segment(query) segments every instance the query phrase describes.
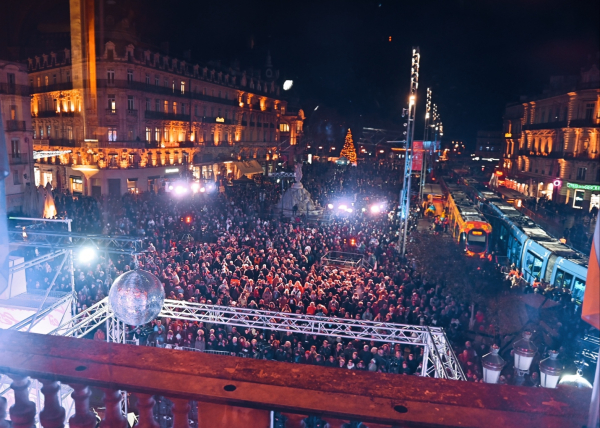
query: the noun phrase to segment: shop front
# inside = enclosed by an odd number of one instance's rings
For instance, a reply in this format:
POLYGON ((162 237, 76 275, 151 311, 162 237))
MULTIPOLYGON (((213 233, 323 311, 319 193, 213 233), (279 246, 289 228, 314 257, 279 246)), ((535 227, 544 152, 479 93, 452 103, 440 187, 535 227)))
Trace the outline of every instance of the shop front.
POLYGON ((566 203, 572 206, 572 208, 585 211, 591 211, 593 208, 600 209, 600 185, 582 184, 567 182, 567 186, 566 203))

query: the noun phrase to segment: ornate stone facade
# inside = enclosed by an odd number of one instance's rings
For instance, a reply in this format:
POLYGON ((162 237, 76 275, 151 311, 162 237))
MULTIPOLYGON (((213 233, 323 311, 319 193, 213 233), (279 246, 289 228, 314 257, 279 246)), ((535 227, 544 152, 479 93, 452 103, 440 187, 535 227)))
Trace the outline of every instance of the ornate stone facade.
MULTIPOLYGON (((72 67, 70 50, 29 58, 29 84, 33 93, 31 107, 36 150, 71 150, 68 159, 55 160, 55 165, 74 166, 88 165, 101 171, 107 168, 140 168, 161 166, 162 158, 188 158, 180 163, 189 165, 231 160, 255 159, 265 162, 277 159, 284 145, 296 144, 302 135, 303 113, 290 114, 277 82, 278 72, 273 70, 269 57, 264 73, 228 68, 201 66, 147 50, 137 49, 133 44, 121 45, 108 41, 96 60, 96 82, 82 81, 76 74, 79 67, 72 67)), ((63 170, 63 181, 53 178, 53 185, 69 188, 67 172, 63 170)), ((87 194, 91 194, 91 186, 87 186, 87 194)), ((102 195, 109 191, 102 187, 102 195)))
POLYGON ((600 113, 600 72, 596 66, 592 66, 589 70, 583 71, 578 78, 553 78, 549 89, 537 97, 507 106, 504 117, 504 132, 505 142, 502 162, 502 166, 507 174, 507 186, 512 187, 531 197, 545 197, 569 204, 575 204, 575 197, 584 198, 574 208, 587 209, 600 202, 600 113))

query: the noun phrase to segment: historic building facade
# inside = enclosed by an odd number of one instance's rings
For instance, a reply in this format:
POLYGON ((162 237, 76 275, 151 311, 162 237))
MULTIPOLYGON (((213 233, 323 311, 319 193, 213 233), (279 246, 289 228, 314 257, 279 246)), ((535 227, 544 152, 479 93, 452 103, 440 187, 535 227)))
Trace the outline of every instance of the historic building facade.
POLYGON ((502 163, 506 176, 505 185, 532 197, 551 199, 559 203, 566 203, 577 209, 589 210, 594 206, 600 206, 600 113, 599 109, 600 97, 600 72, 595 65, 588 70, 583 71, 578 78, 555 78, 551 80, 550 89, 540 96, 507 106, 504 116, 504 132, 505 142, 502 163))
MULTIPOLYGON (((242 167, 238 170, 229 164, 253 159, 261 164, 264 172, 270 172, 283 149, 296 145, 302 136, 304 115, 302 111, 289 112, 286 100, 281 99, 277 73, 268 58, 263 73, 196 65, 148 50, 137 49, 133 44, 119 45, 108 41, 96 62, 94 82, 84 81, 77 74, 81 69, 73 66, 69 49, 29 59, 29 83, 32 93, 31 110, 35 148, 50 155, 37 164, 41 181, 51 181, 53 186, 88 195, 108 194, 135 189, 139 191, 155 190, 156 180, 166 178, 164 170, 174 171, 177 164, 178 173, 193 172, 196 178, 215 179, 222 170, 235 175, 251 170, 242 167)), ((90 75, 89 70, 84 70, 84 75, 90 75)))
POLYGON ((33 169, 33 139, 30 109, 30 97, 26 65, 18 63, 4 61, 0 60, 0 109, 10 173, 4 180, 6 193, 7 207, 7 212, 18 212, 22 208, 26 186, 32 184, 33 169))

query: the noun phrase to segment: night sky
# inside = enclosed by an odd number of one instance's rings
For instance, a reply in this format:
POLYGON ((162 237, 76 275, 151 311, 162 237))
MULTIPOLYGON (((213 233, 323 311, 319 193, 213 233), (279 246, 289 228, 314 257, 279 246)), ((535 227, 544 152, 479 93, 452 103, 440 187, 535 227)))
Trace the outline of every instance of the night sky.
MULTIPOLYGON (((541 91, 552 74, 575 74, 592 60, 597 60, 600 43, 600 2, 593 0, 508 0, 373 1, 189 1, 153 1, 164 23, 162 38, 172 40, 172 46, 190 47, 194 56, 201 59, 237 57, 261 67, 267 48, 284 77, 295 79, 294 94, 308 113, 318 104, 333 108, 350 123, 361 119, 363 125, 388 126, 402 124, 401 110, 406 104, 409 81, 411 47, 418 45, 421 50, 420 108, 424 110, 425 87, 431 86, 445 129, 445 137, 473 142, 477 130, 501 130, 503 109, 507 102, 518 101, 520 95, 535 94, 541 91)), ((415 137, 421 137, 422 124, 417 124, 415 137)))
MULTIPOLYGON (((282 0, 113 0, 114 5, 107 5, 107 12, 130 13, 141 39, 157 46, 164 41, 170 42, 170 55, 181 57, 184 50, 191 49, 193 59, 202 62, 219 59, 227 66, 234 58, 240 58, 242 67, 264 68, 267 51, 271 52, 275 68, 280 70, 282 78, 294 80, 294 89, 288 94, 311 116, 316 105, 351 126, 402 126, 401 109, 407 105, 411 46, 420 46, 422 56, 418 106, 418 120, 424 116, 425 89, 430 86, 444 124, 445 138, 473 142, 478 130, 501 130, 503 109, 506 103, 518 101, 520 95, 535 94, 541 91, 551 75, 577 74, 581 67, 597 62, 600 43, 600 3, 596 0, 518 0, 360 1, 305 0, 294 2, 282 0)), ((415 137, 421 138, 423 124, 418 122, 415 137)), ((60 0, 32 0, 38 3, 60 3, 60 0)))

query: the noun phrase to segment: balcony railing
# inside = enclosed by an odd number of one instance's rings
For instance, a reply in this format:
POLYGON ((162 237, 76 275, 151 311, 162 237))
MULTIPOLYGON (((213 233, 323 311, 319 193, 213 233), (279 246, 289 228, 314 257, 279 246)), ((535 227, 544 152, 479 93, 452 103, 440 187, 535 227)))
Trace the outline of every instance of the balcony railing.
POLYGON ((80 112, 70 111, 65 111, 59 112, 52 110, 48 110, 46 111, 40 111, 33 115, 33 117, 41 118, 60 117, 72 117, 80 115, 80 112))
POLYGON ((106 110, 106 114, 111 115, 116 115, 117 113, 117 109, 115 108, 116 109, 111 108, 107 108, 106 110))
POLYGON ((52 138, 48 140, 49 142, 49 146, 56 146, 73 147, 77 147, 77 145, 76 141, 72 139, 58 138, 52 138))
MULTIPOLYGON (((542 426, 551 428, 585 425, 591 390, 530 388, 525 393, 521 387, 475 383, 301 365, 249 359, 111 343, 101 341, 0 330, 0 372, 10 377, 14 403, 10 410, 11 419, 21 427, 32 427, 37 415, 42 428, 61 426, 69 415, 70 426, 94 427, 96 423, 90 403, 91 387, 104 392, 102 427, 125 427, 126 421, 122 411, 122 390, 132 394, 128 399, 128 411, 139 415, 139 427, 158 427, 154 410, 156 396, 161 404, 172 403, 169 414, 174 428, 188 428, 190 416, 198 418, 198 425, 205 427, 248 427, 265 428, 272 426, 291 428, 306 426, 357 427, 360 421, 373 428, 408 426, 431 427, 485 426, 491 428, 542 426), (42 411, 30 399, 30 378, 39 379, 45 404, 42 411), (73 388, 74 410, 61 408, 61 382, 73 388)), ((0 400, 0 415, 5 414, 6 401, 0 400)))
POLYGON ((33 93, 43 93, 47 92, 60 91, 69 90, 73 89, 73 82, 62 82, 64 83, 59 83, 48 85, 36 87, 30 87, 29 90, 33 93))
POLYGON ((575 119, 570 121, 569 123, 569 127, 573 128, 590 127, 596 128, 600 127, 600 122, 591 118, 587 119, 575 119))
POLYGON ((178 114, 168 113, 153 111, 145 110, 145 119, 164 120, 186 121, 190 121, 191 117, 187 114, 178 114))
POLYGON ((136 116, 136 118, 138 114, 138 110, 134 109, 128 109, 127 111, 127 115, 132 116, 136 116))
POLYGON ((26 123, 25 121, 13 120, 7 120, 6 127, 6 131, 10 132, 13 131, 25 131, 26 129, 26 123))
POLYGON ((4 83, 0 83, 0 94, 7 94, 14 95, 29 96, 31 92, 30 86, 23 85, 4 83))
POLYGON ((567 121, 557 121, 555 122, 536 123, 530 124, 524 124, 522 127, 523 130, 531 130, 552 129, 565 128, 568 126, 567 121))
POLYGON ((205 95, 187 90, 187 89, 182 93, 179 87, 176 88, 161 86, 153 84, 148 84, 144 82, 140 82, 123 80, 116 80, 112 82, 109 82, 105 79, 97 79, 98 88, 108 88, 127 89, 140 91, 170 96, 175 96, 184 98, 200 100, 233 106, 237 106, 238 104, 237 100, 233 100, 205 95))

